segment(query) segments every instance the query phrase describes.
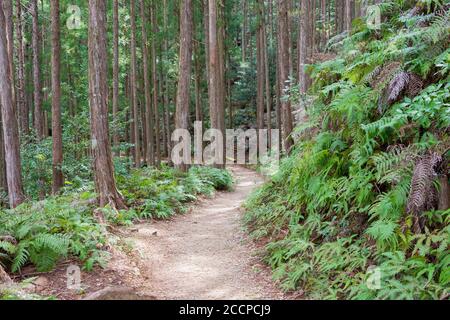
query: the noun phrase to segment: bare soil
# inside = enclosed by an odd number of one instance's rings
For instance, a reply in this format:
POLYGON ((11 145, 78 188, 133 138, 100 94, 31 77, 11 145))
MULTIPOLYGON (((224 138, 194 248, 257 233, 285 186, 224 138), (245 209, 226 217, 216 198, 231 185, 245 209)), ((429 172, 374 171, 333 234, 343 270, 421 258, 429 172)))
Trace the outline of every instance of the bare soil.
POLYGON ((154 296, 159 299, 282 299, 284 295, 273 282, 269 271, 261 262, 258 249, 242 229, 242 210, 241 206, 253 189, 263 183, 263 179, 253 171, 242 167, 237 166, 230 168, 236 181, 233 192, 221 192, 211 199, 203 199, 192 208, 190 213, 176 217, 169 221, 157 221, 136 226, 127 239, 133 242, 135 249, 141 257, 140 272, 150 280, 133 284, 141 294, 154 296))
POLYGON ((249 239, 242 226, 243 203, 254 189, 263 183, 263 178, 252 170, 237 166, 230 168, 235 180, 233 191, 217 192, 214 197, 201 199, 192 205, 188 213, 176 216, 170 220, 145 222, 131 227, 118 229, 116 234, 117 244, 110 248, 111 258, 106 268, 97 267, 91 272, 81 272, 82 291, 72 291, 67 289, 67 266, 78 262, 69 260, 61 264, 51 273, 34 273, 32 269, 26 270, 16 281, 34 276, 38 277, 28 286, 26 291, 54 297, 58 299, 123 299, 280 299, 286 298, 271 278, 271 272, 261 260, 261 247, 249 239))

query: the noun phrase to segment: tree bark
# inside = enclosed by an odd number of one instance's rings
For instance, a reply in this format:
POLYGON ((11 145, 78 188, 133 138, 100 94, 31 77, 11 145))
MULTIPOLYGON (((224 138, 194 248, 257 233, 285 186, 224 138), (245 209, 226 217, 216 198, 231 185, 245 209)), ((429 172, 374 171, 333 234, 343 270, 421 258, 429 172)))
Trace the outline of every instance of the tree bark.
POLYGON ((270 148, 272 144, 271 138, 272 124, 272 99, 270 81, 269 68, 268 45, 267 40, 266 23, 263 27, 263 37, 262 35, 263 43, 264 68, 265 76, 265 80, 266 102, 267 121, 268 137, 268 144, 270 148))
MULTIPOLYGON (((278 4, 279 8, 279 43, 280 75, 280 84, 283 90, 288 83, 289 77, 289 31, 288 4, 288 0, 279 0, 278 4)), ((293 140, 291 136, 293 128, 292 115, 290 102, 286 99, 281 99, 281 110, 283 130, 283 135, 284 145, 286 153, 290 152, 293 145, 293 140)))
POLYGON ((2 125, 5 152, 6 174, 8 189, 8 197, 10 207, 14 208, 23 202, 25 198, 23 191, 21 172, 21 163, 18 126, 13 105, 11 82, 10 81, 10 65, 7 46, 6 25, 5 15, 2 7, 0 7, 0 99, 3 127, 2 125))
MULTIPOLYGON (((190 89, 190 85, 192 61, 192 42, 193 38, 192 33, 193 26, 192 5, 191 0, 182 0, 181 5, 180 41, 179 68, 180 72, 178 82, 176 105, 176 129, 183 129, 187 130, 189 126, 189 111, 190 89)), ((176 166, 179 170, 186 172, 189 164, 183 163, 176 166)))
POLYGON ((321 49, 324 50, 325 50, 328 40, 327 27, 328 29, 327 18, 327 1, 325 0, 321 0, 321 23, 322 27, 321 34, 321 49))
MULTIPOLYGON (((119 0, 114 0, 113 7, 113 91, 112 106, 113 120, 116 126, 118 122, 119 102, 119 45, 119 0)), ((113 145, 115 149, 116 147, 115 153, 116 157, 120 155, 120 151, 118 151, 119 146, 120 142, 120 138, 117 130, 114 130, 113 137, 113 145)))
POLYGON ((350 32, 352 28, 352 1, 350 0, 345 0, 345 11, 344 9, 345 15, 345 31, 346 31, 350 32))
POLYGON ((89 92, 91 115, 90 114, 91 126, 92 152, 96 191, 99 193, 99 202, 100 206, 105 206, 109 204, 112 208, 122 209, 126 207, 123 199, 116 188, 109 136, 108 120, 107 67, 107 53, 106 2, 102 0, 89 0, 89 36, 88 40, 89 54, 89 92))
POLYGON ((143 59, 144 87, 145 107, 146 121, 145 125, 146 127, 147 153, 146 158, 148 167, 155 165, 154 142, 154 126, 152 104, 150 89, 149 67, 148 46, 147 41, 148 41, 146 28, 147 20, 145 15, 145 11, 144 0, 140 0, 140 12, 142 25, 141 26, 142 41, 143 59))
POLYGON ((134 150, 134 163, 136 167, 140 167, 141 165, 140 139, 139 128, 139 111, 137 99, 137 72, 136 49, 136 23, 135 4, 135 0, 131 0, 130 5, 131 34, 131 42, 130 46, 131 54, 131 72, 130 76, 131 90, 131 103, 133 111, 133 118, 134 150))
POLYGON ((62 135, 61 112, 61 93, 60 70, 60 51, 61 46, 60 39, 60 25, 59 0, 51 0, 51 16, 52 38, 52 56, 51 60, 52 70, 52 127, 53 149, 53 161, 52 174, 53 178, 52 191, 53 194, 57 194, 63 186, 64 180, 62 170, 61 168, 63 163, 62 135))
POLYGON ((36 136, 38 140, 44 139, 44 123, 42 107, 41 84, 40 61, 39 63, 40 49, 40 38, 38 12, 37 0, 31 0, 32 29, 32 39, 33 61, 33 73, 34 95, 34 127, 36 132, 36 136))
POLYGON ((17 113, 19 121, 19 129, 21 133, 28 134, 29 132, 29 128, 28 111, 25 90, 25 47, 23 39, 24 31, 24 20, 22 10, 21 0, 16 0, 16 11, 17 23, 16 29, 17 45, 17 60, 18 64, 17 71, 17 113))
MULTIPOLYGON (((166 135, 167 151, 168 158, 169 164, 170 162, 171 152, 172 148, 170 128, 170 121, 169 98, 169 79, 166 74, 164 77, 164 89, 163 100, 164 110, 163 119, 165 123, 165 127, 166 131, 164 134, 166 135)), ((167 60, 168 48, 168 19, 167 0, 164 0, 163 5, 163 24, 165 36, 163 42, 163 46, 164 56, 167 60)))
POLYGON ((151 7, 150 15, 153 34, 151 52, 152 50, 152 78, 153 90, 152 94, 153 100, 154 125, 155 129, 155 138, 156 142, 154 147, 155 155, 155 161, 157 166, 160 166, 161 162, 160 137, 160 124, 159 117, 158 94, 157 66, 156 46, 157 24, 155 11, 156 9, 155 0, 153 0, 151 7))
POLYGON ((301 16, 300 20, 299 41, 300 50, 299 51, 299 64, 298 69, 299 73, 300 91, 302 93, 306 93, 309 88, 311 83, 311 79, 306 71, 306 66, 311 63, 313 42, 311 26, 312 26, 311 19, 311 13, 310 15, 312 0, 306 0, 301 2, 301 16))
POLYGON ((202 74, 201 70, 200 53, 198 42, 200 41, 195 41, 194 44, 195 67, 195 107, 196 121, 203 121, 203 108, 202 104, 201 83, 202 74))
POLYGON ((264 68, 263 37, 264 13, 264 0, 258 0, 256 10, 258 22, 256 34, 257 64, 257 128, 260 130, 264 128, 264 112, 265 108, 264 101, 265 75, 264 68))
POLYGON ((13 103, 13 107, 16 108, 15 96, 14 73, 14 41, 13 36, 14 32, 13 17, 13 7, 12 0, 2 0, 2 4, 4 9, 6 29, 7 48, 8 56, 10 67, 10 73, 9 78, 11 82, 11 86, 13 103))
MULTIPOLYGON (((209 65, 209 99, 211 128, 216 129, 224 135, 224 106, 221 85, 223 85, 222 77, 223 73, 221 54, 220 42, 222 37, 220 28, 218 28, 218 21, 217 17, 218 13, 216 0, 209 0, 208 12, 209 18, 209 65)), ((222 159, 221 163, 215 163, 214 165, 219 168, 224 168, 224 159, 222 159)), ((226 154, 224 149, 223 156, 226 154)))
POLYGON ((248 14, 247 9, 248 11, 248 5, 247 0, 243 0, 242 2, 243 10, 243 17, 242 36, 241 46, 242 56, 242 62, 245 63, 247 59, 247 36, 248 14))
POLYGON ((335 11, 336 9, 335 15, 335 19, 336 33, 341 33, 346 30, 345 29, 344 17, 345 15, 345 1, 347 0, 336 0, 335 5, 335 11))

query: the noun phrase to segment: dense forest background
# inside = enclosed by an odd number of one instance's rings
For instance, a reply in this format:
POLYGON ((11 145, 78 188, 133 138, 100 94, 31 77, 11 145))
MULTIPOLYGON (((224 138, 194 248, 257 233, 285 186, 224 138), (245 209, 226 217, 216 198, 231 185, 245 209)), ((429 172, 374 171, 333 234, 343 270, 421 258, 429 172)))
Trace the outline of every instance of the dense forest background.
POLYGON ((449 233, 449 171, 448 166, 450 115, 449 100, 449 4, 442 0, 355 1, 351 0, 140 0, 136 1, 2 0, 0 8, 0 99, 1 109, 0 182, 2 211, 0 215, 0 266, 15 273, 30 262, 40 270, 50 270, 63 255, 79 256, 88 269, 104 260, 105 233, 99 221, 128 225, 140 218, 166 218, 181 210, 198 195, 232 187, 232 178, 221 163, 211 167, 171 166, 172 133, 177 127, 193 131, 193 121, 203 121, 204 128, 255 128, 281 131, 280 144, 283 157, 280 171, 248 201, 245 221, 252 235, 267 245, 267 260, 285 290, 305 289, 315 298, 424 298, 447 299, 450 276, 449 233), (378 265, 386 275, 384 290, 374 292, 365 287, 368 267, 378 265))

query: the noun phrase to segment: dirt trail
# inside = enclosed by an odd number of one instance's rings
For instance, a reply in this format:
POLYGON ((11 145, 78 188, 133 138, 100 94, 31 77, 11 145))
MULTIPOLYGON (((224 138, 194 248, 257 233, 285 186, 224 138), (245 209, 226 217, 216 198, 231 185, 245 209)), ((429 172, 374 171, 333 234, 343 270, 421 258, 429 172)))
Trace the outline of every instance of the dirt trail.
POLYGON ((159 299, 278 299, 284 296, 271 281, 270 274, 261 265, 254 246, 242 230, 241 221, 242 213, 240 207, 252 190, 264 181, 254 171, 241 167, 231 167, 236 183, 233 192, 221 192, 211 199, 206 199, 193 206, 191 213, 178 216, 171 220, 138 225, 137 232, 132 233, 129 238, 141 256, 139 267, 141 273, 147 280, 137 285, 139 293, 155 296, 159 299))

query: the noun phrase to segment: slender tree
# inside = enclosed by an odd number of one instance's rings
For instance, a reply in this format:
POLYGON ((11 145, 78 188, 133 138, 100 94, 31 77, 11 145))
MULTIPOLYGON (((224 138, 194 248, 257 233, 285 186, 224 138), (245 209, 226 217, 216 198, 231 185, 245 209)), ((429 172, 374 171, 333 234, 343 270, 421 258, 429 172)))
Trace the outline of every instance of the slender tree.
POLYGON ((345 21, 344 26, 345 24, 345 31, 351 31, 352 27, 352 14, 353 10, 352 9, 353 1, 349 0, 345 0, 345 8, 344 13, 345 11, 345 18, 344 16, 345 21))
POLYGON ((139 130, 139 110, 137 98, 137 72, 136 49, 136 27, 135 0, 131 0, 130 5, 131 34, 130 51, 131 49, 131 72, 130 76, 131 88, 131 103, 133 111, 133 115, 134 153, 134 162, 136 167, 140 167, 141 163, 140 135, 139 130))
MULTIPOLYGON (((113 7, 113 92, 112 103, 113 120, 116 126, 118 122, 119 102, 119 46, 119 0, 114 0, 113 7)), ((113 145, 116 149, 116 155, 120 155, 117 149, 120 143, 120 139, 118 131, 114 129, 113 138, 113 145)))
POLYGON ((17 57, 17 99, 16 103, 17 107, 17 113, 19 121, 19 128, 22 133, 28 134, 29 128, 28 110, 27 105, 25 89, 25 46, 23 38, 24 34, 24 21, 21 0, 16 0, 16 27, 17 49, 16 53, 17 57))
POLYGON ((14 109, 16 106, 15 100, 14 71, 14 41, 13 36, 14 32, 13 17, 13 5, 12 0, 2 0, 2 5, 4 10, 5 18, 6 32, 7 46, 8 58, 10 66, 10 71, 9 78, 11 82, 12 96, 14 109))
POLYGON ((312 53, 313 44, 314 40, 312 36, 312 28, 311 15, 312 3, 313 1, 309 0, 305 0, 301 2, 301 13, 299 33, 299 63, 298 70, 299 74, 298 77, 300 85, 300 92, 305 94, 310 86, 311 82, 310 76, 306 73, 306 66, 311 63, 312 53))
POLYGON ((264 28, 264 0, 258 0, 256 8, 257 12, 256 12, 258 20, 256 35, 257 65, 257 128, 261 130, 264 128, 264 113, 265 109, 264 98, 265 80, 264 61, 264 36, 263 32, 264 28))
POLYGON ((64 182, 63 174, 61 169, 63 161, 62 136, 61 113, 61 92, 60 69, 60 51, 61 46, 60 41, 60 25, 59 0, 51 0, 50 4, 51 6, 52 50, 51 67, 52 65, 52 127, 53 149, 53 179, 52 190, 53 194, 58 193, 62 187, 64 182))
MULTIPOLYGON (((181 7, 180 40, 180 53, 179 68, 180 70, 178 83, 176 105, 176 129, 183 129, 187 130, 189 125, 189 107, 190 93, 189 95, 191 74, 192 56, 193 25, 192 8, 191 0, 182 0, 181 7)), ((184 163, 177 166, 178 169, 182 171, 187 171, 187 164, 184 163)))
POLYGON ((89 0, 89 35, 88 39, 89 55, 89 89, 91 132, 93 167, 94 169, 96 190, 99 195, 99 202, 100 206, 109 205, 118 209, 126 208, 124 202, 116 187, 112 159, 107 116, 108 112, 107 67, 107 54, 106 1, 102 0, 89 0))
POLYGON ((42 108, 41 83, 40 57, 40 35, 39 26, 38 9, 37 0, 31 0, 32 29, 32 39, 33 61, 33 73, 34 95, 34 126, 38 140, 42 139, 44 136, 44 120, 42 108))
MULTIPOLYGON (((289 77, 289 29, 288 4, 288 0, 279 0, 278 4, 279 16, 278 14, 279 30, 279 80, 282 91, 288 85, 289 77)), ((292 114, 290 102, 285 99, 281 99, 281 111, 283 139, 285 151, 289 153, 293 145, 293 140, 291 136, 293 128, 292 114)))
POLYGON ((149 66, 148 41, 146 27, 147 23, 147 19, 145 15, 145 11, 144 0, 140 0, 140 4, 141 28, 142 39, 143 61, 144 87, 145 112, 146 116, 146 120, 145 124, 146 128, 147 151, 146 158, 147 164, 150 166, 155 165, 154 144, 154 119, 152 107, 151 93, 149 71, 149 66))
POLYGON ((248 18, 248 14, 247 9, 248 11, 248 2, 247 0, 243 0, 242 3, 242 13, 243 17, 242 34, 241 46, 242 56, 242 61, 244 64, 247 60, 247 38, 248 18))
POLYGON ((202 74, 200 56, 199 41, 194 41, 194 45, 193 43, 194 48, 195 66, 195 81, 194 85, 195 89, 195 120, 198 121, 203 121, 203 110, 202 101, 201 84, 202 74))
MULTIPOLYGON (((208 4, 209 26, 209 30, 208 35, 209 43, 208 47, 209 53, 209 99, 211 128, 218 130, 224 134, 225 125, 224 123, 223 82, 223 67, 222 65, 223 61, 222 56, 223 52, 222 43, 223 36, 221 28, 218 28, 218 10, 216 0, 209 0, 208 4)), ((224 157, 220 163, 215 163, 215 167, 224 167, 224 157)), ((223 156, 226 154, 224 149, 223 156)))
POLYGON ((154 148, 154 150, 156 153, 155 157, 156 165, 159 166, 161 162, 160 137, 160 124, 159 117, 158 94, 157 61, 156 44, 157 38, 156 36, 158 32, 156 17, 156 2, 153 0, 150 9, 150 15, 153 34, 151 46, 152 58, 152 81, 153 89, 152 93, 153 101, 154 125, 155 129, 155 138, 156 142, 154 148))
MULTIPOLYGON (((171 143, 170 122, 169 99, 169 78, 166 73, 164 76, 164 87, 163 98, 164 112, 163 117, 165 124, 164 126, 166 130, 165 135, 166 133, 167 153, 170 163, 171 148, 172 144, 171 143)), ((169 45, 168 36, 169 31, 168 20, 168 7, 167 0, 163 0, 163 26, 165 35, 163 42, 163 56, 166 60, 168 56, 169 45)))
POLYGON ((6 167, 6 174, 8 190, 9 205, 14 208, 23 202, 25 198, 23 191, 21 172, 21 164, 18 127, 13 104, 11 83, 10 78, 10 64, 9 60, 6 30, 6 23, 5 14, 2 6, 0 6, 0 99, 3 135, 6 167))

